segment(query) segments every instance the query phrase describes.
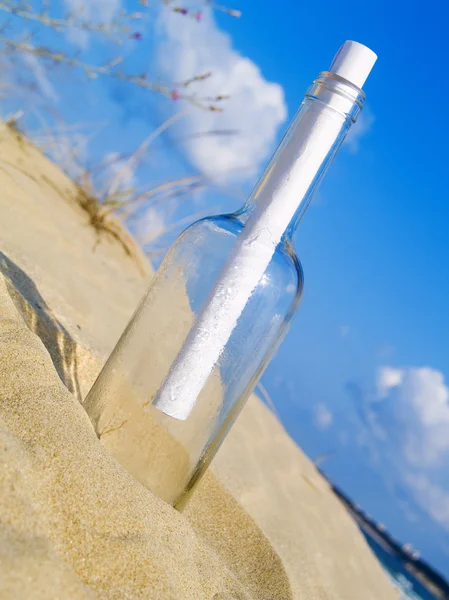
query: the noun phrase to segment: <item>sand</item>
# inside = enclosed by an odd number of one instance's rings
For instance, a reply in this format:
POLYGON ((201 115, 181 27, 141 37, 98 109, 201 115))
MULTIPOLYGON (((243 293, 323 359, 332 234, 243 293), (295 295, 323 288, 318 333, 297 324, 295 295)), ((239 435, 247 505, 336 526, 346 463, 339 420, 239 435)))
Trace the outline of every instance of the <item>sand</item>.
POLYGON ((152 406, 152 402, 178 352, 181 341, 186 337, 193 319, 181 269, 175 269, 174 276, 160 285, 154 285, 120 341, 120 350, 116 349, 83 404, 104 447, 131 473, 144 485, 168 503, 178 507, 180 499, 184 499, 190 483, 197 471, 198 458, 202 455, 205 445, 217 427, 217 416, 222 403, 222 391, 218 373, 212 373, 188 420, 174 420, 152 406))
POLYGON ((136 306, 152 274, 141 253, 123 230, 130 254, 113 235, 97 235, 78 202, 75 186, 32 146, 8 128, 0 129, 0 399, 0 598, 7 600, 26 599, 283 600, 380 600, 398 598, 352 520, 322 478, 266 407, 252 397, 183 514, 153 495, 126 469, 121 466, 98 438, 81 402, 136 306))

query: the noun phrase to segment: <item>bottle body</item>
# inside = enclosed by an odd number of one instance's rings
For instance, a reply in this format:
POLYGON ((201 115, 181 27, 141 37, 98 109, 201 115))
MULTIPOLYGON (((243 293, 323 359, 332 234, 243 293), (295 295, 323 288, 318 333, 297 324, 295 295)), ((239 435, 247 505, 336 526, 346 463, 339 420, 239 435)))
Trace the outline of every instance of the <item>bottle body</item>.
POLYGON ((242 213, 204 219, 193 224, 176 241, 160 266, 148 291, 86 399, 84 405, 103 444, 141 483, 170 504, 181 508, 215 454, 287 330, 300 299, 303 287, 303 276, 300 264, 287 237, 278 245, 264 274, 255 288, 211 372, 188 417, 182 420, 169 416, 154 406, 153 402, 188 335, 196 316, 200 313, 243 227, 242 213))
POLYGON ((182 508, 194 486, 206 469, 288 328, 302 293, 303 273, 290 240, 314 192, 363 105, 364 95, 361 90, 340 76, 324 72, 312 83, 296 116, 245 206, 237 213, 199 220, 181 234, 164 259, 149 290, 88 395, 84 405, 103 444, 139 481, 171 505, 182 508))

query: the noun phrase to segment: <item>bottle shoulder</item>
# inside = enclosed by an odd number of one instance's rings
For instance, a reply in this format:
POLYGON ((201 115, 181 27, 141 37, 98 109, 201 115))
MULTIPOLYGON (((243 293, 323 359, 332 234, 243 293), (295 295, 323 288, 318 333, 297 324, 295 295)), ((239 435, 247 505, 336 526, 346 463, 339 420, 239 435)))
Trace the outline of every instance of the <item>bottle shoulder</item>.
POLYGON ((245 224, 233 213, 228 214, 222 214, 205 217, 193 223, 186 231, 190 230, 193 232, 204 230, 217 233, 230 234, 235 236, 239 235, 245 224))
MULTIPOLYGON (((188 227, 180 237, 183 241, 203 249, 208 253, 223 252, 230 252, 235 240, 243 231, 245 224, 239 217, 238 212, 207 217, 197 221, 188 227)), ((271 279, 278 282, 287 280, 290 289, 294 286, 299 294, 303 291, 304 279, 303 269, 292 243, 288 237, 285 236, 276 248, 266 274, 271 279)))

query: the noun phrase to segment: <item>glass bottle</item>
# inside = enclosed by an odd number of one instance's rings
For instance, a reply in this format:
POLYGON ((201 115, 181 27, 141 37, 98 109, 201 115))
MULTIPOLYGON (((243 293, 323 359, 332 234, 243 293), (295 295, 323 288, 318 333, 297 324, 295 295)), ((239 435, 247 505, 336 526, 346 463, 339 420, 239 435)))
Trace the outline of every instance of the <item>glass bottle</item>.
POLYGON ((303 271, 292 244, 292 236, 311 199, 313 193, 364 104, 364 92, 338 73, 348 73, 341 65, 321 73, 312 83, 298 112, 268 166, 245 205, 237 212, 203 219, 194 223, 180 235, 166 255, 141 303, 83 403, 100 440, 122 465, 154 493, 177 508, 182 508, 215 454, 289 328, 303 291, 303 271))

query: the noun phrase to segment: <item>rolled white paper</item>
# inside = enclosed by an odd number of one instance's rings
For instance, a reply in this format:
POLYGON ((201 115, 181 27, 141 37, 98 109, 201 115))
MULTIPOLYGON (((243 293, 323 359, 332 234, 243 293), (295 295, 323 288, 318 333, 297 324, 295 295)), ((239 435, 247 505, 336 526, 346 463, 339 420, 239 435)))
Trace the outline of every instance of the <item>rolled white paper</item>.
MULTIPOLYGON (((283 160, 275 160, 271 167, 270 176, 260 191, 255 209, 238 238, 209 296, 197 317, 181 349, 170 369, 153 403, 159 409, 168 415, 181 420, 187 419, 233 331, 253 291, 265 272, 286 229, 315 178, 324 160, 336 141, 344 121, 344 117, 336 118, 337 113, 330 114, 321 103, 316 103, 303 113, 298 135, 292 135, 280 155, 283 160)), ((330 70, 356 85, 363 84, 375 62, 374 53, 364 46, 355 42, 346 42, 335 57, 330 70)))

